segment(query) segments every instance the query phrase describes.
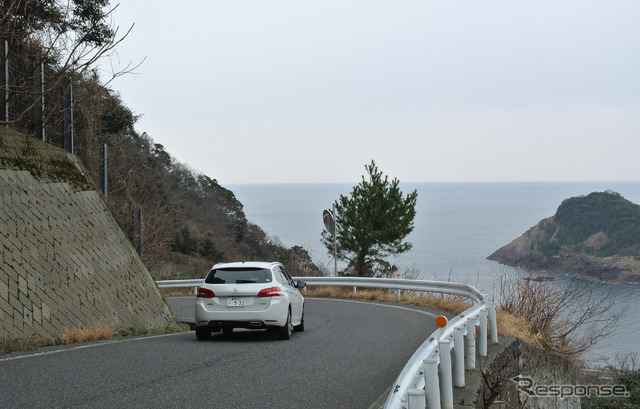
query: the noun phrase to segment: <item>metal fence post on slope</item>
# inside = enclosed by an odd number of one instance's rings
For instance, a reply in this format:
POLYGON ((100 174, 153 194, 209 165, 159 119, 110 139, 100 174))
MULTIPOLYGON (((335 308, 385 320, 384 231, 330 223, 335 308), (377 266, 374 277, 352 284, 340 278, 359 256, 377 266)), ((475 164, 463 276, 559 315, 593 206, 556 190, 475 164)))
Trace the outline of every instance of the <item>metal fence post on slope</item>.
POLYGON ((140 257, 143 257, 142 225, 141 221, 142 217, 142 213, 140 207, 134 211, 134 246, 140 257))
POLYGON ((63 86, 64 104, 63 109, 64 113, 63 117, 64 119, 63 123, 64 129, 64 149, 73 154, 74 152, 74 143, 73 120, 73 92, 72 81, 68 76, 63 79, 63 86))
POLYGON ((6 125, 8 128, 9 116, 9 45, 8 40, 4 40, 2 44, 3 49, 0 51, 0 58, 2 62, 2 67, 0 79, 0 85, 4 90, 5 107, 4 114, 4 119, 7 123, 6 125))
POLYGON ((100 185, 103 190, 104 197, 108 197, 108 147, 106 143, 104 143, 102 149, 103 156, 103 160, 101 164, 100 173, 100 185))
POLYGON ((36 131, 36 135, 40 137, 42 141, 46 141, 45 131, 44 116, 45 103, 44 94, 45 89, 44 76, 44 62, 39 62, 35 61, 34 64, 34 127, 36 131))

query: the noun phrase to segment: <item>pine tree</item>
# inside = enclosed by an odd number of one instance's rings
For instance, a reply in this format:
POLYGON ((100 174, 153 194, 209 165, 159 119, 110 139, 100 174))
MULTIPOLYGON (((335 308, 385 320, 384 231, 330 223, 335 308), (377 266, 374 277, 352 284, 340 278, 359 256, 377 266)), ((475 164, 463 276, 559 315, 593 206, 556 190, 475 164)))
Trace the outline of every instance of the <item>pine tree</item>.
MULTIPOLYGON (((365 166, 368 178, 363 175, 360 183, 353 188, 349 197, 341 195, 335 203, 337 258, 348 262, 348 269, 361 276, 388 275, 393 267, 383 259, 391 255, 395 255, 411 250, 412 244, 403 240, 414 228, 415 207, 417 199, 417 191, 415 190, 404 197, 399 187, 399 181, 396 177, 391 181, 379 171, 373 159, 370 164, 365 166)), ((322 242, 333 253, 333 237, 328 231, 322 231, 322 242)))

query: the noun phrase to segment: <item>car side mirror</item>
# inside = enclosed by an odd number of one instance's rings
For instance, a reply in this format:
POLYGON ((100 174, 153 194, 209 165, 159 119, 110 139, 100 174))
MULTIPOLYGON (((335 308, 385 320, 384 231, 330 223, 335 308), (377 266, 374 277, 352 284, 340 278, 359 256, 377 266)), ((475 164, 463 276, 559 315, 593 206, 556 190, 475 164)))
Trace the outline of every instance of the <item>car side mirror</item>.
POLYGON ((305 282, 302 280, 297 280, 295 283, 295 288, 301 289, 305 287, 306 287, 306 282, 305 282))

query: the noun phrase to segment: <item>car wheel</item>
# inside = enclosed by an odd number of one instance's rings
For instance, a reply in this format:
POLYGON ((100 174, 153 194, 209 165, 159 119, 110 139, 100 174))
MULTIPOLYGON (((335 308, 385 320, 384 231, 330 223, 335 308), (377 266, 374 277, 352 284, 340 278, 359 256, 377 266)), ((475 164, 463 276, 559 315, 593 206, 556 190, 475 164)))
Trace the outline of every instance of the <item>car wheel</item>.
POLYGON ((299 325, 293 327, 293 330, 297 332, 303 332, 304 330, 304 310, 303 308, 302 314, 301 321, 299 325))
POLYGON ((201 340, 205 340, 210 338, 211 333, 211 329, 207 327, 196 327, 196 331, 195 329, 197 339, 201 340))
POLYGON ((292 324, 291 323, 291 315, 290 310, 289 310, 286 323, 284 326, 277 329, 277 335, 278 339, 283 340, 289 340, 291 336, 293 328, 292 324))

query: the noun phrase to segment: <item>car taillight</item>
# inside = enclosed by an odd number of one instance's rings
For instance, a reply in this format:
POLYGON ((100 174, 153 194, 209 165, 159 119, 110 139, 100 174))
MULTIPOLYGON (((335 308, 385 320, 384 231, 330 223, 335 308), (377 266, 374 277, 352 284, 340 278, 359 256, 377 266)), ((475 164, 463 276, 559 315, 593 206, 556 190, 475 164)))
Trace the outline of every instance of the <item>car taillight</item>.
POLYGON ((281 292, 281 288, 276 286, 275 287, 271 287, 261 290, 258 294, 259 297, 265 297, 284 296, 281 292))
POLYGON ((197 297, 200 298, 211 298, 215 297, 215 295, 213 291, 209 289, 200 287, 197 291, 197 297))

